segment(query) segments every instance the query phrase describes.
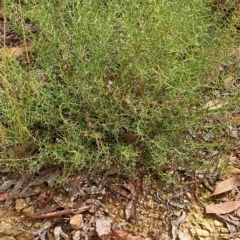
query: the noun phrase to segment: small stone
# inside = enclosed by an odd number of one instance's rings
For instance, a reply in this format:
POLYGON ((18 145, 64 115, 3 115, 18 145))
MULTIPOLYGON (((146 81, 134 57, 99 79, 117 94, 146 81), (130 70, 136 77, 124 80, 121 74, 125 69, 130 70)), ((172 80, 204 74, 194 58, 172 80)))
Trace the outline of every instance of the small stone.
MULTIPOLYGON (((225 240, 229 240, 229 233, 227 234, 221 234, 219 235, 219 239, 225 240)), ((234 240, 240 240, 239 238, 234 238, 234 240)))
POLYGON ((180 232, 179 231, 178 238, 181 240, 192 240, 192 238, 188 233, 180 232))
POLYGON ((7 230, 12 228, 14 226, 11 226, 15 223, 10 222, 12 223, 4 222, 4 221, 0 223, 0 234, 2 234, 6 235, 6 232, 7 230))
POLYGON ((213 221, 214 225, 214 226, 218 227, 222 227, 222 223, 220 221, 216 220, 213 221))
POLYGON ((123 210, 121 210, 123 209, 119 210, 118 214, 120 218, 125 219, 125 214, 123 210))
POLYGON ((30 206, 30 207, 23 209, 22 211, 26 216, 30 216, 34 214, 34 206, 30 206))
POLYGON ((199 219, 200 217, 201 216, 197 213, 194 213, 193 216, 195 219, 199 219))
POLYGON ((208 221, 204 220, 202 222, 203 227, 210 232, 213 232, 213 229, 210 225, 208 221))
POLYGON ((15 202, 15 208, 18 213, 24 208, 27 206, 27 202, 26 204, 25 200, 21 199, 17 199, 15 202))
POLYGON ((82 214, 76 214, 78 215, 73 215, 75 216, 71 217, 70 222, 70 226, 74 229, 76 230, 82 227, 83 225, 83 221, 82 214))
POLYGON ((22 232, 23 226, 22 224, 17 224, 13 221, 11 220, 8 220, 0 222, 0 234, 2 234, 4 236, 16 236, 20 233, 22 232))
POLYGON ((33 223, 25 221, 23 221, 23 225, 28 228, 32 228, 30 227, 34 224, 33 223))
POLYGON ((195 229, 195 231, 198 237, 209 237, 210 233, 206 230, 202 229, 197 229, 199 228, 195 229))
POLYGON ((96 236, 96 232, 94 231, 88 231, 87 236, 90 237, 96 236))
POLYGON ((232 132, 231 130, 230 136, 233 138, 238 138, 238 131, 237 130, 233 130, 232 132))
POLYGON ((153 208, 154 204, 153 200, 151 199, 150 198, 146 204, 148 206, 146 207, 153 208))
POLYGON ((73 240, 77 240, 81 238, 81 232, 82 231, 78 230, 74 232, 73 235, 73 240))
POLYGON ((33 191, 36 193, 38 193, 42 191, 41 187, 37 186, 36 189, 35 187, 33 191))
MULTIPOLYGON (((50 228, 52 226, 52 222, 50 221, 45 221, 43 225, 41 226, 43 227, 50 228)), ((36 223, 35 226, 36 228, 36 223)), ((39 227, 40 227, 40 226, 39 225, 39 227)))
POLYGON ((0 238, 0 240, 16 240, 14 237, 10 236, 7 236, 0 238))
POLYGON ((192 236, 194 236, 196 232, 194 228, 192 228, 189 230, 192 236))
POLYGON ((222 227, 220 230, 220 233, 226 234, 224 233, 229 233, 229 230, 226 228, 222 227))

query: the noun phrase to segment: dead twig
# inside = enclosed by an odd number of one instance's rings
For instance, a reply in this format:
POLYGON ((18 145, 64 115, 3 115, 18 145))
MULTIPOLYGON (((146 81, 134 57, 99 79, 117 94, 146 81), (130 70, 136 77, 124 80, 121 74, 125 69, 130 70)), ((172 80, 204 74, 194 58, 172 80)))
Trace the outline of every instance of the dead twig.
POLYGON ((12 195, 8 193, 4 193, 0 194, 0 201, 2 201, 14 199, 26 198, 27 197, 38 195, 41 193, 39 192, 35 192, 31 190, 29 191, 27 191, 23 193, 12 194, 12 195))
POLYGON ((52 218, 61 216, 66 215, 72 214, 76 214, 84 212, 90 209, 92 207, 90 206, 85 206, 75 209, 68 209, 52 212, 47 213, 43 214, 39 214, 33 215, 23 219, 24 220, 30 221, 35 220, 47 218, 52 218))

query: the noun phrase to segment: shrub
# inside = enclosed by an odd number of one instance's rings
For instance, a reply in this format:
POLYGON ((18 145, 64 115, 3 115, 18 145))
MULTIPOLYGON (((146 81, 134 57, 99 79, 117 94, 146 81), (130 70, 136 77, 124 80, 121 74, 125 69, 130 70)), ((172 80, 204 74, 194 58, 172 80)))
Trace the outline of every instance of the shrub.
MULTIPOLYGON (((214 86, 209 79, 210 72, 229 56, 229 51, 237 39, 234 25, 235 19, 234 15, 229 16, 227 25, 222 22, 224 11, 211 9, 212 1, 201 0, 163 1, 148 0, 144 1, 117 0, 105 1, 74 0, 52 1, 45 0, 35 1, 25 0, 20 7, 14 0, 6 2, 7 17, 15 31, 22 36, 23 42, 31 42, 35 49, 25 57, 26 61, 2 56, 2 67, 4 74, 1 92, 1 110, 2 161, 12 166, 35 169, 47 164, 57 164, 65 166, 69 172, 76 170, 108 169, 114 167, 119 170, 129 173, 134 173, 136 167, 144 167, 144 171, 153 171, 163 176, 165 167, 170 164, 190 169, 202 166, 202 157, 199 152, 210 152, 228 147, 226 142, 221 139, 226 129, 226 122, 216 120, 223 108, 211 111, 201 106, 213 98, 214 91, 223 89, 224 83, 218 76, 214 86), (201 133, 214 134, 214 139, 204 140, 202 136, 192 136, 201 133), (38 28, 38 34, 31 34, 28 23, 35 24, 38 28)), ((223 111, 237 107, 237 96, 233 96, 223 111)))

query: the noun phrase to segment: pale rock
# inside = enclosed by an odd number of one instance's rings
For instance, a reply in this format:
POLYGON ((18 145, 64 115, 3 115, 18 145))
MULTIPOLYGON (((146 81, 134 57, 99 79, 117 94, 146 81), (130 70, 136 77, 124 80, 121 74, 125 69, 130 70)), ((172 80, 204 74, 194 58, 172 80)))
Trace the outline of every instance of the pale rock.
MULTIPOLYGON (((229 240, 229 233, 227 234, 220 234, 219 237, 220 235, 219 239, 224 240, 229 240)), ((240 240, 239 238, 234 238, 234 240, 240 240)))
POLYGON ((195 229, 196 235, 200 237, 209 237, 210 233, 206 230, 202 229, 197 229, 199 228, 195 229))
POLYGON ((25 227, 30 228, 32 228, 30 227, 34 224, 31 222, 23 221, 23 223, 22 223, 25 227))
POLYGON ((218 220, 214 220, 213 222, 215 227, 222 227, 222 223, 219 221, 218 220))
POLYGON ((189 230, 192 236, 193 236, 197 233, 196 232, 194 228, 190 228, 189 230))
POLYGON ((40 186, 36 186, 33 191, 36 193, 42 192, 42 190, 40 186))
POLYGON ((197 213, 194 213, 193 215, 195 219, 199 219, 200 217, 201 216, 197 213))
POLYGON ((12 228, 12 224, 11 224, 7 222, 1 222, 0 225, 0 234, 6 234, 6 232, 7 230, 12 228))
POLYGON ((5 236, 16 236, 20 233, 22 232, 23 226, 22 224, 17 224, 13 221, 4 221, 0 222, 0 234, 1 234, 5 236))
POLYGON ((168 232, 164 232, 161 234, 161 238, 159 239, 164 240, 169 240, 170 238, 168 232))
POLYGON ((82 231, 78 230, 74 232, 73 236, 73 240, 77 240, 81 239, 81 232, 82 231))
POLYGON ((83 225, 83 221, 82 214, 78 214, 74 215, 72 218, 71 216, 70 222, 70 226, 74 229, 76 230, 82 227, 83 225))
POLYGON ((229 230, 226 228, 222 227, 220 230, 220 233, 226 234, 224 233, 229 233, 229 230))
POLYGON ((15 202, 15 208, 18 213, 24 208, 27 206, 27 202, 26 204, 25 200, 21 199, 17 199, 15 202))
POLYGON ((179 231, 178 238, 181 240, 192 240, 192 238, 188 233, 180 232, 179 231))
MULTIPOLYGON (((52 226, 52 222, 50 221, 46 221, 42 224, 44 225, 41 225, 41 227, 51 228, 50 227, 52 226)), ((36 228, 36 223, 35 226, 36 228)), ((40 226, 39 226, 39 227, 40 227, 40 226)))
POLYGON ((1 240, 15 240, 17 239, 11 236, 6 236, 1 238, 0 239, 1 240))
POLYGON ((204 220, 203 220, 202 224, 205 229, 212 233, 214 230, 211 226, 208 221, 204 220))
POLYGON ((118 213, 119 217, 123 219, 125 219, 125 214, 123 210, 120 210, 118 213))
POLYGON ((26 216, 30 216, 34 214, 34 206, 30 206, 30 207, 23 209, 22 211, 26 216))
POLYGON ((93 229, 92 231, 88 231, 87 236, 90 237, 96 236, 96 233, 93 229))
POLYGON ((147 207, 152 208, 154 207, 154 203, 152 199, 149 199, 147 203, 146 202, 147 207))

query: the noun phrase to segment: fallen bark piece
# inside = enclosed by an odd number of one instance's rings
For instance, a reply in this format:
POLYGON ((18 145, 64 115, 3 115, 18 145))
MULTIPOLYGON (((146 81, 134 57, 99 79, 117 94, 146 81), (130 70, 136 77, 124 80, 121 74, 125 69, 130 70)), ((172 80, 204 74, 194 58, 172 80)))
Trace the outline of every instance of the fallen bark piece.
POLYGON ((240 201, 228 201, 230 202, 219 203, 221 204, 210 205, 206 206, 206 213, 223 214, 225 214, 230 213, 234 211, 240 207, 240 201))

